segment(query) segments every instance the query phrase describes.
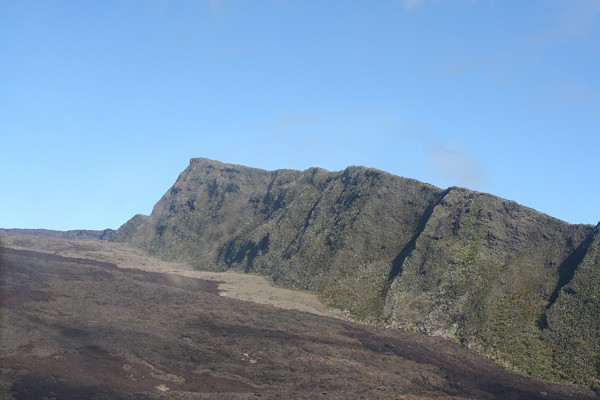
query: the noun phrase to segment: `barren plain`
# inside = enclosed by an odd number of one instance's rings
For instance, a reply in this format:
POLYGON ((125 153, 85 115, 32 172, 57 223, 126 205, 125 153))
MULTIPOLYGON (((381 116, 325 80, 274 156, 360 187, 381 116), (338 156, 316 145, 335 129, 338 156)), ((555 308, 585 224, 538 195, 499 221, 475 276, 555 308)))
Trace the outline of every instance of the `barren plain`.
POLYGON ((250 274, 199 272, 184 264, 161 261, 125 244, 92 240, 50 238, 10 235, 0 237, 1 286, 0 297, 0 399, 288 399, 547 399, 595 399, 594 392, 569 386, 551 385, 516 375, 448 340, 395 330, 365 326, 337 318, 325 308, 314 294, 275 287, 262 277, 250 274))

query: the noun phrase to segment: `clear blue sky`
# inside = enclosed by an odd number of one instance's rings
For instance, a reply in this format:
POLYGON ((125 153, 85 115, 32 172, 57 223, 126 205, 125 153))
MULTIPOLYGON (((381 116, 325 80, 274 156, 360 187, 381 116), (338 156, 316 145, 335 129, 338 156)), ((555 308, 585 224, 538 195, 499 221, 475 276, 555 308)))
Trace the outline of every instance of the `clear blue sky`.
POLYGON ((116 228, 136 213, 147 214, 194 156, 267 169, 320 167, 338 171, 349 165, 370 166, 444 187, 457 185, 502 196, 572 223, 597 223, 600 219, 600 0, 314 0, 229 0, 33 1, 1 0, 0 5, 0 228, 94 229, 116 228))

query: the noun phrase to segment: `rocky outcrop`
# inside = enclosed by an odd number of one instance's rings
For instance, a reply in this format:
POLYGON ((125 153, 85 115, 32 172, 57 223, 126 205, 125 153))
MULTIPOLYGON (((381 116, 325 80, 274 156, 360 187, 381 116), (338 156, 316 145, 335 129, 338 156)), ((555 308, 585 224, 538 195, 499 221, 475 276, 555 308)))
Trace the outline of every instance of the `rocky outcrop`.
POLYGON ((113 240, 129 242, 164 258, 190 262, 202 269, 251 271, 270 276, 277 284, 319 292, 329 305, 358 320, 375 322, 455 339, 513 368, 535 376, 600 386, 598 336, 600 316, 600 269, 598 228, 591 225, 572 225, 498 197, 461 188, 442 189, 365 167, 350 167, 338 173, 319 169, 267 171, 194 158, 172 187, 155 206, 150 216, 137 215, 119 229, 113 240))

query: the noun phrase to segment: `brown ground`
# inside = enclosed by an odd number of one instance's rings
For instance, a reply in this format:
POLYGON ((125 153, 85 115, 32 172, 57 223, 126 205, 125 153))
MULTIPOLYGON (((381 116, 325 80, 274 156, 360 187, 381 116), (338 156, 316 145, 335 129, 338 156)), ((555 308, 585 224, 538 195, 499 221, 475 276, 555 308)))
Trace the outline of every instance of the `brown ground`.
POLYGON ((219 282, 219 295, 262 304, 268 304, 279 308, 294 309, 320 315, 333 316, 320 301, 315 294, 273 286, 269 281, 262 276, 253 274, 234 272, 227 272, 221 273, 195 270, 186 263, 168 262, 150 256, 143 251, 125 244, 94 240, 66 239, 36 236, 14 235, 5 235, 0 238, 0 242, 5 246, 17 249, 27 249, 74 258, 83 258, 99 260, 115 264, 122 268, 140 269, 151 272, 170 273, 172 279, 176 279, 173 275, 190 277, 219 282))
POLYGON ((410 333, 368 327, 326 316, 327 312, 313 295, 273 287, 257 276, 237 274, 207 274, 205 280, 187 266, 164 263, 118 244, 58 239, 52 241, 28 238, 3 237, 0 252, 0 333, 0 399, 286 399, 290 398, 375 399, 593 399, 593 393, 573 387, 550 385, 517 376, 451 342, 410 333))

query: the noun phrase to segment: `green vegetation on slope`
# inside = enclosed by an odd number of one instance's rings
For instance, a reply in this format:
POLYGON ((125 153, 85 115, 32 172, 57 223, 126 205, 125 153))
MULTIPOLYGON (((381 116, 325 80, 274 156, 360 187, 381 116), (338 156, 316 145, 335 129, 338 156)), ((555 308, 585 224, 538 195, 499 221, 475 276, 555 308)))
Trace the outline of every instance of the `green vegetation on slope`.
POLYGON ((115 240, 129 242, 164 258, 190 262, 199 268, 217 270, 233 269, 269 275, 277 284, 319 292, 325 301, 351 318, 447 337, 458 341, 522 373, 551 380, 599 386, 600 276, 598 226, 571 225, 504 199, 459 188, 445 190, 369 168, 351 167, 337 173, 314 168, 306 171, 266 171, 195 158, 173 186, 155 206, 150 216, 136 216, 117 231, 115 240))

